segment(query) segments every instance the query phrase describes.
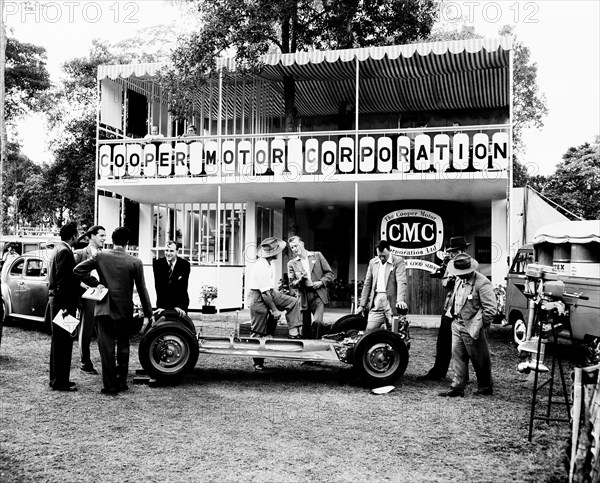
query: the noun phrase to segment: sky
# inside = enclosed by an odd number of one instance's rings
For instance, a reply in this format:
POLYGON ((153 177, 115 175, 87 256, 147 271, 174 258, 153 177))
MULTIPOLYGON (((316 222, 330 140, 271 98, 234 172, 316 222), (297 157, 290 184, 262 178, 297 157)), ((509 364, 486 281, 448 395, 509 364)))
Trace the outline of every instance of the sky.
MULTIPOLYGON (((447 1, 441 12, 442 19, 448 24, 459 24, 459 18, 485 36, 496 37, 500 27, 507 24, 514 25, 517 38, 530 48, 532 61, 538 65, 538 88, 546 96, 549 113, 544 120, 545 126, 539 130, 528 130, 523 134, 527 150, 522 160, 531 174, 551 174, 567 149, 593 140, 600 132, 600 0, 475 1, 447 1)), ((54 81, 60 78, 60 65, 69 58, 87 55, 93 37, 115 41, 131 37, 136 30, 156 25, 181 21, 181 12, 170 1, 154 0, 43 1, 33 2, 4 0, 4 19, 13 36, 22 41, 41 45, 47 49, 49 71, 54 81)), ((19 134, 24 146, 23 150, 33 161, 49 161, 51 156, 44 146, 44 124, 40 118, 31 118, 21 125, 19 134)))

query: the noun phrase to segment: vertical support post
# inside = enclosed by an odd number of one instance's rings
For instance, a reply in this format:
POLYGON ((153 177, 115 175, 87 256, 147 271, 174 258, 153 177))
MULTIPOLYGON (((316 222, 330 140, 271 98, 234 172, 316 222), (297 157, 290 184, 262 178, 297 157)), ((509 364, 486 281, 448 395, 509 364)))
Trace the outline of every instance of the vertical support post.
POLYGON ((359 86, 360 76, 359 61, 358 57, 355 57, 356 64, 355 71, 355 147, 354 151, 355 155, 355 173, 358 174, 359 170, 359 159, 358 155, 359 149, 359 86))
MULTIPOLYGON (((98 198, 98 182, 97 184, 99 169, 99 131, 101 98, 100 97, 100 80, 98 80, 96 84, 96 135, 95 158, 94 185, 94 225, 98 225, 98 219, 99 215, 98 211, 99 207, 98 198)), ((123 116, 123 123, 125 123, 125 116, 123 116)), ((125 129, 122 130, 125 136, 125 129)))
MULTIPOLYGON (((298 198, 290 197, 282 197, 285 203, 284 212, 283 226, 285 241, 290 237, 297 234, 296 212, 295 203, 298 198)), ((287 274, 287 264, 289 257, 286 250, 282 257, 282 272, 285 279, 285 274, 287 274)))
MULTIPOLYGON (((223 295, 221 294, 222 288, 220 285, 221 256, 220 250, 221 238, 221 206, 222 186, 219 184, 217 188, 216 227, 215 252, 217 263, 216 280, 216 284, 218 291, 217 293, 223 295)), ((220 313, 221 306, 221 302, 217 296, 217 313, 220 313)))
POLYGON ((358 228, 358 182, 355 182, 354 185, 354 281, 355 279, 354 288, 354 305, 352 308, 354 312, 358 306, 359 302, 358 297, 358 228))

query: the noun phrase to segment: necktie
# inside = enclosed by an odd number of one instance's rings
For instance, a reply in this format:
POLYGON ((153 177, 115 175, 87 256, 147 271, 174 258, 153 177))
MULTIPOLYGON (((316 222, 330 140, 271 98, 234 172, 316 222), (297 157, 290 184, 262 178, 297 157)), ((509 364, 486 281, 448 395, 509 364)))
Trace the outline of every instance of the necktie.
POLYGON ((172 263, 170 263, 169 266, 169 277, 170 279, 173 273, 173 268, 174 268, 172 263))

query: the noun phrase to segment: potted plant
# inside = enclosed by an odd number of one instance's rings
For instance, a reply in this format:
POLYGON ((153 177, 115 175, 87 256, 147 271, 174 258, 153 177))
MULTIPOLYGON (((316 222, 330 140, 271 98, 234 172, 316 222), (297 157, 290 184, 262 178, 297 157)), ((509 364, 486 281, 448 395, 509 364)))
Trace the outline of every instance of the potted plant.
POLYGON ((200 298, 203 300, 202 313, 207 314, 212 314, 216 313, 216 307, 210 303, 217 297, 218 292, 217 287, 211 285, 203 284, 200 291, 200 298))

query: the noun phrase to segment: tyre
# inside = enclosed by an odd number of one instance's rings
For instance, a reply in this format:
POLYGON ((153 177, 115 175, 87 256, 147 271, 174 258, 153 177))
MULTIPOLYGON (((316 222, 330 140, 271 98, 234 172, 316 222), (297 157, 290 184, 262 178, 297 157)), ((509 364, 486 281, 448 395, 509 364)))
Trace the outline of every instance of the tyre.
POLYGON ((180 323, 169 321, 160 324, 152 328, 143 336, 139 346, 139 356, 140 362, 145 371, 153 378, 168 382, 175 382, 194 367, 198 359, 199 351, 198 341, 196 337, 190 330, 180 323))
POLYGON ((367 324, 367 319, 363 316, 354 314, 350 314, 342 317, 335 322, 331 327, 330 332, 332 334, 345 333, 346 337, 352 336, 356 335, 359 331, 365 331, 367 324))
POLYGON ((520 317, 514 321, 513 326, 513 341, 517 348, 519 344, 525 342, 527 334, 527 323, 520 317))
POLYGON ((403 375, 408 364, 409 355, 407 347, 398 334, 385 330, 377 330, 368 333, 360 339, 354 351, 354 357, 353 364, 359 375, 374 387, 385 385, 393 382, 403 375))

